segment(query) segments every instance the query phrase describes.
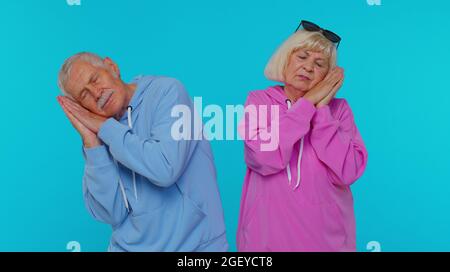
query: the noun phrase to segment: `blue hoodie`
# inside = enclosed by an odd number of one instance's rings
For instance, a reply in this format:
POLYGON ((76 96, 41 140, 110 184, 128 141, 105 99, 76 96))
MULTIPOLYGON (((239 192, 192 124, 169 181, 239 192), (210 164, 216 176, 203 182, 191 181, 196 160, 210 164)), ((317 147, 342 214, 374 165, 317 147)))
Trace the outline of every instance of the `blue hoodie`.
POLYGON ((119 121, 110 117, 100 128, 98 135, 104 145, 92 148, 83 148, 83 153, 86 161, 83 182, 83 191, 85 203, 90 214, 96 219, 112 226, 112 235, 108 251, 228 251, 228 244, 226 238, 222 207, 216 179, 216 173, 209 141, 203 140, 174 140, 171 135, 172 124, 177 120, 171 116, 172 107, 176 105, 187 105, 194 113, 192 101, 179 81, 168 77, 140 76, 133 81, 137 86, 127 111, 119 121))

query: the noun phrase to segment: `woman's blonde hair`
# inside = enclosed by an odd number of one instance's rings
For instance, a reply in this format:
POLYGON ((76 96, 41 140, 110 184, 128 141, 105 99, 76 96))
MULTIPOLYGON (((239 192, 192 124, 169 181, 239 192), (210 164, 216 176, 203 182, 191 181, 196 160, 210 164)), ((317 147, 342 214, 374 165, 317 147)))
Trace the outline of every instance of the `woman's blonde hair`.
POLYGON ((327 39, 321 32, 312 32, 301 29, 290 36, 277 50, 272 56, 265 68, 264 75, 270 80, 281 82, 285 82, 285 70, 292 54, 299 49, 304 49, 324 53, 329 59, 329 65, 330 69, 336 66, 337 60, 337 53, 335 44, 327 39))

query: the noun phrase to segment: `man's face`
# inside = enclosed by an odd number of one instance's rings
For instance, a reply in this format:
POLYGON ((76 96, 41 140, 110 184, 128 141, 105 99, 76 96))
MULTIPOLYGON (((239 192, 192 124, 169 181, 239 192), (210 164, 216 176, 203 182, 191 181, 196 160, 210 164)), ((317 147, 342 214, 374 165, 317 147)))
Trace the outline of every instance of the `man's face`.
POLYGON ((107 118, 111 117, 115 117, 122 112, 126 102, 126 95, 125 86, 119 76, 119 72, 117 66, 110 60, 108 59, 104 62, 106 67, 97 67, 87 62, 82 61, 78 61, 74 63, 65 86, 66 91, 80 104, 85 108, 94 113, 103 116, 107 118))

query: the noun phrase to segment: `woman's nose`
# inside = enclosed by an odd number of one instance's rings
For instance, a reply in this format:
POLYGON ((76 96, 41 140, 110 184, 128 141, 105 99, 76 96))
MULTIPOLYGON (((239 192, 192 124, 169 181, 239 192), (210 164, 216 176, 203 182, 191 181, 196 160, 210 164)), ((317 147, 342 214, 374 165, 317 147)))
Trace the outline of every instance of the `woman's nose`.
POLYGON ((312 72, 313 70, 313 65, 310 63, 305 63, 304 67, 303 65, 304 70, 308 72, 312 72))

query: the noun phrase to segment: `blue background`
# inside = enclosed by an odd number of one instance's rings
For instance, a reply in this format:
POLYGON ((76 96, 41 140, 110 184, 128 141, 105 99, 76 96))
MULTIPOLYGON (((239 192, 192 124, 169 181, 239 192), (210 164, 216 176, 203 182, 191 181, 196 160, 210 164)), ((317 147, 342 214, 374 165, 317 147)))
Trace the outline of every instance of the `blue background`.
MULTIPOLYGON (((311 20, 340 34, 343 38, 339 51, 339 63, 346 71, 345 83, 338 95, 349 101, 369 153, 369 162, 365 174, 353 187, 357 225, 357 249, 364 252, 369 241, 379 241, 382 251, 450 251, 450 175, 448 169, 450 117, 448 78, 450 54, 449 44, 450 1, 418 1, 382 0, 382 6, 369 6, 365 0, 280 1, 143 1, 81 0, 81 6, 68 6, 65 0, 47 1, 2 1, 0 9, 0 62, 2 127, 0 137, 0 191, 0 251, 66 251, 68 241, 79 241, 82 251, 105 251, 111 231, 109 227, 93 220, 85 210, 81 190, 83 163, 79 137, 66 119, 55 98, 59 93, 56 84, 57 73, 63 61, 71 55, 80 51, 90 51, 110 57, 118 63, 125 81, 139 74, 155 74, 176 77, 184 83, 192 97, 202 95, 204 104, 243 104, 249 90, 262 89, 274 83, 266 80, 263 75, 265 64, 274 51, 296 28, 300 19, 311 20)), ((243 143, 239 141, 213 141, 213 146, 230 245, 235 250, 235 237, 245 165, 243 159, 243 143)))

